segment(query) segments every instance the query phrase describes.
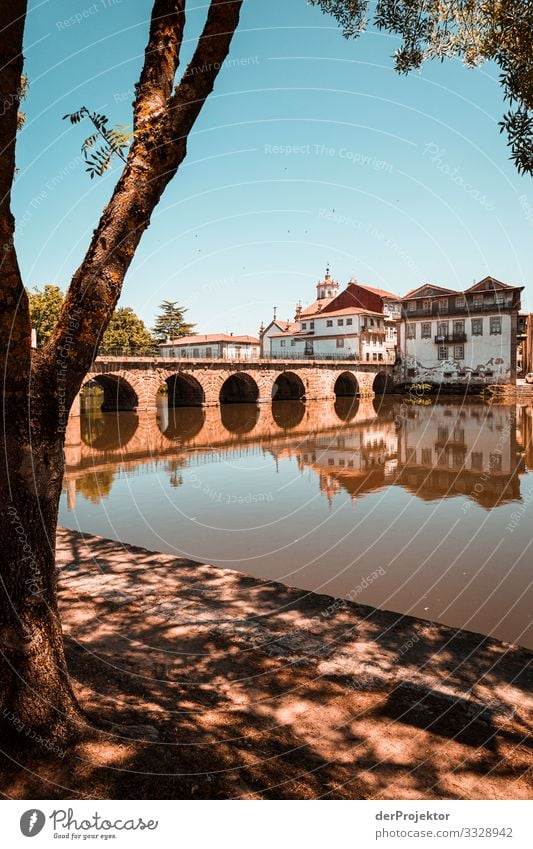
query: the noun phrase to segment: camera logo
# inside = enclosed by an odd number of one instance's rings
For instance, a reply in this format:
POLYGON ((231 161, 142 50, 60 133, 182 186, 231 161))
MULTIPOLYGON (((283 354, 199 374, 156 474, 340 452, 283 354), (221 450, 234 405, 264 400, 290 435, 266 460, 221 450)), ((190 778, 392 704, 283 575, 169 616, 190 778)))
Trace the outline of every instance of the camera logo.
POLYGON ((40 833, 45 824, 46 818, 44 813, 37 809, 32 809, 25 812, 20 819, 20 828, 23 835, 27 837, 33 837, 40 833))

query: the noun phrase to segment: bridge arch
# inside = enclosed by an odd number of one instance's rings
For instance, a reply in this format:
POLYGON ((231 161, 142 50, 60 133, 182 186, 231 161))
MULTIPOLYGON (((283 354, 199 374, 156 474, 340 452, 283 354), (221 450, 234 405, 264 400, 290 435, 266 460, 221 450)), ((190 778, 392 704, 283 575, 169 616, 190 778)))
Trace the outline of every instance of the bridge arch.
POLYGON ((391 391, 393 384, 393 382, 390 377, 386 372, 379 372, 375 375, 372 386, 375 395, 379 396, 391 391))
POLYGON ((288 401, 279 400, 274 400, 271 408, 273 421, 281 430, 290 430, 300 425, 306 412, 306 408, 304 404, 295 404, 288 401))
POLYGON ((255 428, 259 420, 260 413, 260 409, 258 405, 246 404, 237 406, 229 404, 222 404, 220 408, 220 417, 222 425, 229 433, 241 435, 250 434, 255 428))
POLYGON ((348 422, 355 418, 358 412, 360 404, 359 398, 355 396, 340 396, 335 399, 334 405, 334 409, 337 416, 341 421, 348 422))
POLYGON ((139 424, 139 419, 136 413, 130 412, 120 416, 111 416, 91 415, 83 418, 80 422, 80 439, 88 449, 104 453, 118 451, 128 445, 134 437, 139 424))
POLYGON ((169 408, 202 406, 205 402, 205 392, 201 383, 192 375, 180 372, 178 372, 167 377, 165 382, 168 390, 168 404, 169 408))
POLYGON ((231 375, 224 381, 220 390, 219 400, 221 404, 240 403, 258 403, 260 392, 257 382, 248 374, 240 371, 231 375))
POLYGON ((127 381, 124 377, 116 374, 108 374, 104 373, 91 375, 84 385, 85 386, 92 381, 95 382, 102 387, 104 393, 101 408, 102 412, 115 411, 121 411, 132 412, 136 410, 139 403, 138 395, 132 384, 127 381))
POLYGON ((357 397, 360 393, 359 383, 356 376, 352 372, 346 371, 339 374, 335 381, 334 388, 334 393, 337 398, 346 397, 350 398, 357 397))
POLYGON ((304 382, 300 376, 294 372, 290 371, 284 371, 277 376, 274 381, 272 387, 272 399, 277 401, 298 400, 302 400, 306 394, 306 388, 304 382))
POLYGON ((158 420, 158 426, 163 436, 174 444, 184 444, 193 439, 201 432, 204 426, 206 417, 205 410, 200 407, 183 407, 177 406, 174 408, 169 406, 165 416, 160 416, 158 420))

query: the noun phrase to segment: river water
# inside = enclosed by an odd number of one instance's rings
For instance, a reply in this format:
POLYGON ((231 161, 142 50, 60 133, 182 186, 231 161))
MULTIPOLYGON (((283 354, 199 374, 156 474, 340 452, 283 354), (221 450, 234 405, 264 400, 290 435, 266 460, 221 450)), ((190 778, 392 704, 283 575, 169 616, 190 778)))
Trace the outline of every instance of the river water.
POLYGON ((384 399, 379 401, 279 402, 268 405, 227 405, 219 408, 168 408, 163 398, 157 413, 103 413, 94 408, 68 423, 65 484, 60 507, 60 523, 67 527, 238 570, 294 586, 483 633, 533 648, 532 608, 533 518, 533 486, 532 407, 489 405, 479 400, 384 399))

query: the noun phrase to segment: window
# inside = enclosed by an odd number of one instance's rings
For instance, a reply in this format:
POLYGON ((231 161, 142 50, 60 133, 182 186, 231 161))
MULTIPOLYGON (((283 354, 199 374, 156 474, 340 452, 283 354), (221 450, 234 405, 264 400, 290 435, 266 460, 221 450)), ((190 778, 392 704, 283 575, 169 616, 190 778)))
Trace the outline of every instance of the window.
POLYGON ((437 337, 444 339, 448 336, 448 322, 438 322, 437 327, 437 337))
POLYGON ((301 326, 303 330, 306 330, 307 329, 307 325, 304 321, 301 326))
POLYGON ((459 335, 463 335, 465 332, 465 322, 462 320, 458 321, 454 321, 454 334, 459 335))
POLYGON ((421 328, 421 337, 424 338, 431 338, 431 322, 423 322, 421 328))
POLYGON ((408 339, 415 339, 416 337, 416 324, 414 323, 408 323, 406 329, 407 340, 408 339))
POLYGON ((427 299, 423 299, 423 312, 428 315, 431 314, 431 300, 427 299))
POLYGON ((295 339, 291 339, 291 346, 295 346, 296 345, 296 341, 295 339))
POLYGON ((333 325, 333 321, 331 320, 327 320, 326 323, 326 327, 332 327, 333 325))
POLYGON ((504 305, 505 301, 505 295, 502 293, 496 293, 495 296, 495 301, 496 305, 504 305))
POLYGON ((207 358, 211 358, 212 356, 212 351, 211 347, 207 347, 205 350, 205 355, 207 358))
POLYGON ((285 347, 286 343, 286 341, 287 340, 283 339, 281 340, 280 341, 280 347, 285 347))
POLYGON ((375 324, 374 319, 371 318, 370 321, 370 326, 374 327, 375 324))
POLYGON ((477 319, 472 319, 472 336, 479 336, 483 335, 483 321, 482 317, 477 319))
POLYGON ((448 348, 445 346, 440 346, 438 350, 438 359, 441 360, 447 360, 448 356, 448 348))
POLYGON ((458 345, 454 346, 454 359, 464 359, 464 346, 462 345, 458 345))
POLYGON ((193 357, 198 357, 199 355, 199 349, 197 348, 193 348, 193 357))
POLYGON ((378 359, 379 361, 383 361, 383 355, 380 351, 380 353, 378 353, 378 359))
POLYGON ((483 295, 481 294, 474 294, 473 299, 473 308, 476 309, 482 309, 483 307, 483 295))
POLYGON ((337 338, 336 343, 336 347, 339 348, 343 348, 344 346, 344 338, 337 338))
POLYGON ((342 319, 338 319, 337 321, 337 325, 339 326, 343 326, 344 322, 344 320, 342 319))
POLYGON ((313 345, 313 341, 308 339, 305 343, 305 354, 308 355, 312 355, 314 352, 313 345))
POLYGON ((311 321, 310 324, 310 329, 314 329, 314 321, 311 321))
POLYGON ((437 431, 437 438, 438 444, 443 444, 447 442, 449 438, 449 430, 447 426, 439 425, 437 431))
POLYGON ((453 447, 452 452, 452 463, 455 468, 463 468, 465 461, 466 449, 463 447, 453 447))
POLYGON ((423 448, 421 451, 421 461, 422 465, 432 466, 432 452, 431 448, 423 448))
POLYGON ((481 471, 483 467, 483 452, 471 452, 471 470, 481 471))
POLYGON ((464 428, 458 427, 454 427, 452 434, 452 442, 463 444, 465 441, 465 433, 464 428))
POLYGON ((464 309, 465 305, 465 300, 464 296, 457 296, 455 299, 455 308, 458 309, 464 309))
POLYGON ((411 312, 415 312, 417 307, 417 305, 416 301, 409 301, 408 304, 408 311, 411 312))
POLYGON ((377 361, 378 357, 376 352, 374 352, 373 355, 373 361, 377 361))
POLYGON ((502 330, 502 326, 501 317, 490 317, 490 335, 497 335, 501 334, 502 330))
POLYGON ((352 325, 353 324, 353 320, 352 318, 348 318, 346 321, 347 326, 348 325, 352 325))
POLYGON ((448 301, 449 300, 446 299, 439 301, 439 312, 442 314, 448 313, 448 301))
POLYGON ((491 453, 489 457, 489 468, 491 472, 502 472, 502 457, 501 453, 495 452, 497 453, 491 453))

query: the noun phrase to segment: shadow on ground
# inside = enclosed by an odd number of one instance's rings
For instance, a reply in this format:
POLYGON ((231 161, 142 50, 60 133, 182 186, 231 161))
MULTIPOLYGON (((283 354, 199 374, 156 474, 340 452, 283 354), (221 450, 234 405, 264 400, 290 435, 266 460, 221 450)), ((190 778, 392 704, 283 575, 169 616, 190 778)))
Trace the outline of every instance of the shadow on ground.
POLYGON ((62 529, 58 536, 61 610, 71 673, 79 700, 90 714, 114 728, 101 739, 80 744, 72 752, 20 757, 20 764, 5 763, 0 787, 5 796, 21 798, 357 798, 404 799, 531 798, 531 652, 470 633, 297 590, 223 569, 194 563, 62 529))

